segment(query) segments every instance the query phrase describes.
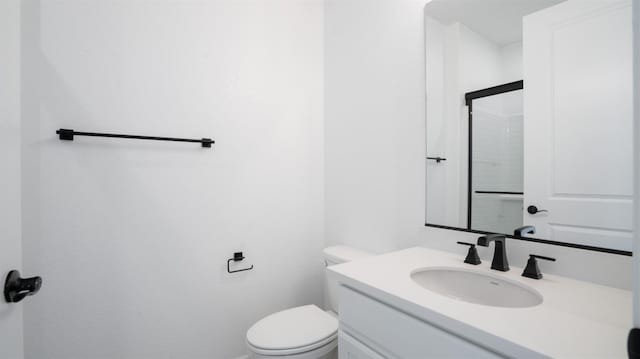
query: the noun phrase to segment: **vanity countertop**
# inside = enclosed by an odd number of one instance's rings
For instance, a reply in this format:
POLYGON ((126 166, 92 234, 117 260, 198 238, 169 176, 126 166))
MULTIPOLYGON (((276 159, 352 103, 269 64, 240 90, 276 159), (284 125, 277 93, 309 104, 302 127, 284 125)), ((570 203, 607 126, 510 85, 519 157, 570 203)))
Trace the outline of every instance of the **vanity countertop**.
POLYGON ((513 266, 509 272, 501 272, 490 269, 490 261, 476 266, 463 263, 464 255, 439 251, 421 247, 415 247, 378 256, 329 267, 330 275, 336 276, 340 283, 364 293, 404 312, 428 322, 478 345, 498 352, 504 356, 521 358, 540 357, 567 358, 626 358, 627 335, 632 323, 631 306, 632 295, 629 291, 547 274, 540 280, 521 277, 522 268, 513 266), (469 303, 450 298, 430 291, 420 286, 409 277, 416 270, 428 267, 450 267, 476 270, 483 273, 506 278, 529 286, 541 293, 544 299, 542 304, 526 308, 502 308, 469 303))

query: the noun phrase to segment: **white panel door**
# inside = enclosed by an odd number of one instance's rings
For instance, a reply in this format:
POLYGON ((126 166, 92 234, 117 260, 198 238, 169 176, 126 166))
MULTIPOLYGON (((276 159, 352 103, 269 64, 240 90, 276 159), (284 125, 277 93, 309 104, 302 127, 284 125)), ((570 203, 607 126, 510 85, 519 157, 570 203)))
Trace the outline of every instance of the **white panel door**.
MULTIPOLYGON (((4 288, 5 279, 9 271, 13 269, 21 269, 22 260, 21 245, 20 138, 20 31, 20 0, 2 0, 0 4, 0 286, 4 288)), ((23 358, 23 332, 22 313, 23 303, 7 303, 0 293, 0 358, 14 359, 23 358)))
POLYGON ((631 0, 570 0, 525 17, 523 27, 524 73, 524 159, 524 223, 537 227, 537 237, 631 251, 633 166, 632 111, 632 47, 631 0), (529 215, 526 208, 532 205, 547 211, 529 215))

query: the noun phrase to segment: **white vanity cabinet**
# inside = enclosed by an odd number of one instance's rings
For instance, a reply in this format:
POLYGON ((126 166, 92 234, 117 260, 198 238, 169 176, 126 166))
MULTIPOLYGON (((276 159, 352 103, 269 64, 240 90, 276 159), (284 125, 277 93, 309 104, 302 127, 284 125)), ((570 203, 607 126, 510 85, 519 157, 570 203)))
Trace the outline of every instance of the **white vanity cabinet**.
POLYGON ((384 357, 366 345, 360 340, 364 339, 356 339, 351 335, 341 330, 339 333, 339 358, 344 359, 384 359, 384 357))
POLYGON ((497 354, 459 337, 444 331, 435 326, 407 314, 366 295, 345 286, 340 287, 340 316, 339 355, 341 359, 415 358, 503 358, 497 354))
POLYGON ((541 281, 522 277, 522 268, 514 267, 508 272, 500 272, 490 269, 490 262, 471 267, 464 263, 460 255, 421 247, 414 247, 373 257, 328 267, 327 271, 339 284, 340 358, 406 358, 410 359, 445 358, 516 358, 537 359, 560 358, 627 358, 626 343, 631 322, 631 291, 603 286, 548 274, 541 281), (465 271, 492 277, 484 285, 491 286, 487 290, 503 299, 509 297, 512 304, 514 297, 494 287, 501 282, 517 285, 539 294, 543 300, 538 304, 522 307, 476 304, 462 298, 440 294, 418 283, 411 274, 443 269, 450 271, 465 271))

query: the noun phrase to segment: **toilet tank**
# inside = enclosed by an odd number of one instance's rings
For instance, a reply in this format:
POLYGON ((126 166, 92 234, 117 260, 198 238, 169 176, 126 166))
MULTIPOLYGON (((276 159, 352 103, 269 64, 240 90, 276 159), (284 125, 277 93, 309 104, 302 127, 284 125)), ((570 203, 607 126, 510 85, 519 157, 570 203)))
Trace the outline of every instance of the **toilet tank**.
MULTIPOLYGON (((344 263, 372 256, 373 254, 352 247, 341 245, 325 248, 323 251, 323 255, 326 267, 333 265, 344 263)), ((325 271, 325 279, 324 302, 325 309, 338 313, 338 284, 336 280, 328 276, 325 271)))

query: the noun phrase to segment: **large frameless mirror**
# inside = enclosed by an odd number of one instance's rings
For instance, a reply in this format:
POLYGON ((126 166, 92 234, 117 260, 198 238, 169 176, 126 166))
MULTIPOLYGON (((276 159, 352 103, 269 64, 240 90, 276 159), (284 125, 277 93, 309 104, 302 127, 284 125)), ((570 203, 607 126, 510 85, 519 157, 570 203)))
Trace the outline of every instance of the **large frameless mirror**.
POLYGON ((518 238, 629 255, 632 241, 632 47, 631 0, 433 0, 425 6, 426 76, 426 225, 475 232, 503 233, 518 238))

